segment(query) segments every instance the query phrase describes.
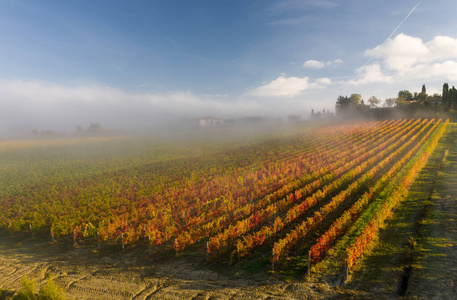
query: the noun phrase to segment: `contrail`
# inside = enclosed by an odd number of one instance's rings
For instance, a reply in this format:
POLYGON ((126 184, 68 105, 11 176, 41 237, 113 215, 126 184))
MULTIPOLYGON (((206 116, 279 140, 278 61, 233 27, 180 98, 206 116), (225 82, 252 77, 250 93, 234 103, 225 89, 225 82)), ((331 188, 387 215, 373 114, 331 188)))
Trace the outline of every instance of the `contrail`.
MULTIPOLYGON (((417 4, 408 14, 399 24, 388 37, 384 40, 383 44, 391 38, 401 26, 408 18, 416 9, 422 2, 424 0, 422 0, 417 3, 417 4)), ((374 55, 372 55, 365 64, 365 66, 373 59, 374 55)))
POLYGON ((409 13, 400 23, 389 36, 384 42, 391 38, 399 28, 408 18, 422 2, 422 0, 418 2, 418 3, 409 13))
MULTIPOLYGON (((424 0, 420 0, 408 14, 398 25, 392 32, 384 41, 382 44, 383 44, 391 38, 397 31, 401 26, 409 17, 416 9, 422 2, 424 0)), ((375 55, 373 54, 367 61, 364 65, 364 67, 368 65, 374 57, 375 55)), ((350 83, 348 83, 343 90, 343 92, 348 88, 349 84, 350 83)), ((360 75, 358 73, 354 78, 354 79, 358 79, 360 75)))

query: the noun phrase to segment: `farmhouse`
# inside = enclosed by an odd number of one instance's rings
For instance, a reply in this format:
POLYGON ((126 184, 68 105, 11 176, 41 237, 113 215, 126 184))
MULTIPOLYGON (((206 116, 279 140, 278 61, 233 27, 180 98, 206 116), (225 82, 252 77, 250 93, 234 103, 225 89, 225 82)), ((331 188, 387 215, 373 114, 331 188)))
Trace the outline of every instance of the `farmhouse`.
POLYGON ((215 117, 209 116, 205 116, 207 117, 202 117, 198 119, 199 121, 199 126, 204 127, 214 126, 223 125, 224 123, 225 122, 221 119, 215 117))
POLYGON ((441 95, 437 94, 432 95, 434 96, 428 96, 425 101, 427 103, 431 105, 432 106, 441 106, 442 104, 442 99, 441 95))

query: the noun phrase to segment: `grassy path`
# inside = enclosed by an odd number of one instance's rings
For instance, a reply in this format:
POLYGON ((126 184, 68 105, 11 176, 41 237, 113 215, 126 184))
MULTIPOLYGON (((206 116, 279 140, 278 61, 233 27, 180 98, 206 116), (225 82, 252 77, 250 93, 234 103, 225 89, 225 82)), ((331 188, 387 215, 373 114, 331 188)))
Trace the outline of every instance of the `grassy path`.
POLYGON ((358 265, 346 287, 352 289, 366 292, 362 298, 373 299, 394 299, 403 294, 412 299, 454 299, 451 293, 456 285, 457 273, 457 157, 457 124, 450 124, 446 132, 432 156, 416 180, 408 196, 394 212, 394 216, 388 221, 381 233, 378 240, 373 246, 371 253, 358 265), (447 160, 442 160, 447 154, 447 160))
POLYGON ((412 298, 429 299, 457 299, 457 139, 454 138, 450 144, 449 153, 435 188, 431 196, 432 203, 429 212, 422 222, 423 226, 422 238, 417 241, 418 254, 417 265, 421 267, 411 273, 409 289, 406 295, 412 298))

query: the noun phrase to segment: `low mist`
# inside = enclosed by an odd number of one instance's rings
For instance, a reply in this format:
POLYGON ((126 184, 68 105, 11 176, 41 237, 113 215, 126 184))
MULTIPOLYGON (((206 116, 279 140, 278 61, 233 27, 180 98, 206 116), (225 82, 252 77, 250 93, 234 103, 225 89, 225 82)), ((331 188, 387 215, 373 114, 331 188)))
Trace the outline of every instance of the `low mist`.
POLYGON ((189 92, 180 92, 164 94, 153 94, 129 92, 107 86, 69 85, 65 86, 47 82, 29 81, 0 81, 0 98, 2 108, 0 112, 0 135, 4 137, 13 135, 29 133, 33 130, 38 131, 52 130, 58 132, 75 132, 78 126, 88 128, 92 123, 99 124, 106 129, 126 130, 150 128, 163 128, 169 126, 186 126, 185 121, 208 116, 223 119, 241 119, 254 116, 273 119, 282 118, 287 120, 287 116, 291 114, 298 115, 303 118, 308 114, 309 110, 303 102, 273 99, 260 99, 247 97, 234 99, 228 96, 220 95, 197 96, 189 92))

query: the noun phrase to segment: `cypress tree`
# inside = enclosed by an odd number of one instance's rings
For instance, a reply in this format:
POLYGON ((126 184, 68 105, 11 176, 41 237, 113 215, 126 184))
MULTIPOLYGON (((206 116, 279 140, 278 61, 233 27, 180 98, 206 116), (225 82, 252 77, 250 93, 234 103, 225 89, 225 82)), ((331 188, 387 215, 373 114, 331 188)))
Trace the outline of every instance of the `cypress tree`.
POLYGON ((449 108, 450 104, 449 93, 449 87, 448 83, 444 83, 443 86, 442 99, 443 105, 446 109, 449 108))
POLYGON ((457 90, 453 85, 452 89, 449 90, 449 95, 450 101, 449 108, 454 109, 456 109, 457 107, 457 90))

